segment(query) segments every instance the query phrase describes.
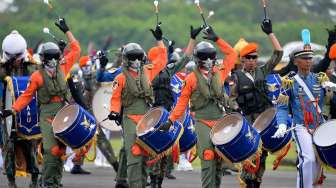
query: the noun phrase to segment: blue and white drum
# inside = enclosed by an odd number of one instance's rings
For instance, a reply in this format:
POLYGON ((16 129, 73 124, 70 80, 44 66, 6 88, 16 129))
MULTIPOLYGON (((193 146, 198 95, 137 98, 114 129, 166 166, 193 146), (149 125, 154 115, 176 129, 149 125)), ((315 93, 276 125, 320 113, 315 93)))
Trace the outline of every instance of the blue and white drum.
POLYGON ((136 142, 146 150, 151 155, 155 157, 157 155, 167 151, 177 142, 180 136, 183 132, 183 127, 179 121, 175 121, 171 127, 167 132, 158 130, 162 123, 166 122, 169 116, 169 112, 165 109, 161 107, 152 108, 149 112, 147 112, 144 116, 138 123, 136 132, 137 136, 136 142))
POLYGON ((336 120, 331 120, 324 123, 318 127, 315 131, 313 135, 313 142, 315 146, 316 150, 317 153, 322 162, 335 169, 336 169, 336 156, 335 158, 336 152, 336 139, 335 135, 336 131, 336 120))
POLYGON ((77 104, 70 104, 72 105, 67 105, 62 108, 56 115, 52 123, 54 133, 55 137, 65 144, 73 149, 77 149, 82 147, 88 143, 92 139, 96 132, 97 128, 96 121, 94 117, 88 112, 79 105, 77 104))
MULTIPOLYGON (((31 101, 21 112, 16 114, 16 123, 17 134, 21 137, 26 139, 30 139, 41 138, 41 133, 40 128, 38 122, 39 118, 38 111, 38 107, 37 94, 35 93, 31 101)), ((10 109, 15 101, 26 89, 28 85, 29 79, 30 78, 26 76, 22 77, 11 77, 6 77, 7 84, 5 98, 6 96, 5 108, 10 109)), ((9 130, 10 130, 10 125, 12 125, 12 117, 6 117, 6 123, 9 130)))
MULTIPOLYGON (((277 126, 278 124, 276 118, 276 114, 277 110, 273 107, 266 110, 258 116, 253 125, 258 131, 261 137, 261 139, 263 143, 263 148, 272 153, 276 152, 283 148, 284 147, 290 142, 291 142, 292 137, 292 133, 290 131, 286 133, 284 137, 278 138, 272 138, 272 137, 275 133, 277 130, 277 126)), ((291 118, 289 116, 288 118, 287 124, 289 128, 290 127, 292 122, 291 118)))
POLYGON ((223 156, 229 160, 233 163, 241 162, 247 159, 257 152, 258 148, 259 148, 260 136, 255 128, 251 127, 248 122, 241 114, 237 113, 233 113, 225 116, 216 123, 213 127, 210 133, 210 137, 212 142, 215 146, 218 154, 223 157, 223 156))
POLYGON ((180 152, 185 152, 189 150, 194 146, 196 145, 197 141, 197 136, 193 126, 194 125, 193 120, 189 112, 189 110, 186 110, 185 114, 183 116, 179 121, 183 124, 184 130, 182 135, 179 141, 180 152))

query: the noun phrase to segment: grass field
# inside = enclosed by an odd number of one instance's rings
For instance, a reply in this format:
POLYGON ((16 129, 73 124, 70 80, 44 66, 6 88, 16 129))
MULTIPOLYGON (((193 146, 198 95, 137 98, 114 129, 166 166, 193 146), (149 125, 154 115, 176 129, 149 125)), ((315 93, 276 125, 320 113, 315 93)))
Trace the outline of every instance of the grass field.
MULTIPOLYGON (((293 142, 290 150, 285 158, 291 160, 296 161, 297 154, 296 153, 295 143, 293 142)), ((112 138, 111 143, 117 155, 121 147, 121 143, 122 144, 120 139, 113 139, 112 138)), ((267 161, 266 166, 268 170, 272 170, 273 164, 274 159, 275 161, 276 156, 272 155, 269 155, 267 159, 267 161)), ((296 171, 296 167, 294 166, 288 166, 280 165, 278 169, 278 170, 287 171, 296 171)), ((200 162, 201 161, 197 158, 192 164, 193 168, 199 168, 201 167, 200 162)), ((327 168, 326 172, 336 174, 336 170, 329 168, 327 168)))

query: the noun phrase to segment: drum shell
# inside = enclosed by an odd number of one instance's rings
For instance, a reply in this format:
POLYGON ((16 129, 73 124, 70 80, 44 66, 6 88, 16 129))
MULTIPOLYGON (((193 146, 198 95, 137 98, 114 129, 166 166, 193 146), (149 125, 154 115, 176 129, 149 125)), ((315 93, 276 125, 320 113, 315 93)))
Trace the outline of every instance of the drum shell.
POLYGON ((336 129, 335 124, 336 126, 336 120, 329 120, 320 125, 315 131, 313 135, 313 142, 316 154, 317 154, 319 159, 325 164, 335 169, 336 169, 336 156, 335 158, 336 150, 336 144, 335 133, 336 129))
POLYGON ((335 158, 336 152, 336 145, 334 145, 326 147, 316 146, 318 145, 314 144, 315 148, 316 151, 318 155, 321 160, 322 161, 329 166, 330 166, 335 169, 336 169, 336 156, 335 158))
POLYGON ((192 122, 193 120, 190 114, 186 112, 187 114, 185 120, 184 118, 183 126, 184 130, 182 135, 179 141, 180 151, 181 152, 185 152, 191 149, 197 142, 197 136, 192 126, 193 122, 192 122))
MULTIPOLYGON (((272 137, 275 133, 277 130, 277 122, 275 117, 274 117, 269 126, 259 133, 261 137, 261 139, 263 143, 263 148, 272 153, 276 152, 280 150, 288 144, 292 139, 292 133, 290 132, 286 133, 284 137, 278 138, 272 138, 272 137)), ((291 125, 291 121, 289 118, 287 121, 288 126, 289 125, 291 125)))
POLYGON ((219 145, 215 145, 216 149, 216 151, 223 155, 231 161, 231 162, 236 163, 243 161, 247 159, 257 152, 258 148, 259 148, 260 136, 255 128, 252 128, 248 123, 246 119, 242 116, 243 120, 243 124, 242 128, 237 136, 229 142, 225 144, 219 145), (251 137, 247 137, 247 136, 249 134, 249 130, 252 136, 251 137))
MULTIPOLYGON (((166 151, 173 146, 176 141, 179 137, 180 134, 183 130, 183 126, 177 121, 174 122, 171 128, 167 132, 161 131, 158 130, 158 129, 162 123, 166 122, 168 119, 169 115, 168 111, 162 108, 163 113, 158 122, 155 126, 153 126, 154 129, 142 135, 138 135, 137 139, 141 142, 140 143, 144 144, 152 150, 157 154, 159 154, 166 151)), ((147 113, 145 116, 146 117, 147 113)))
MULTIPOLYGON (((96 127, 96 122, 93 116, 79 105, 77 105, 79 110, 76 118, 74 122, 68 127, 64 130, 60 132, 56 133, 54 129, 55 136, 68 146, 74 149, 77 149, 82 147, 92 139, 96 132, 97 126, 96 127), (84 121, 85 117, 88 123, 89 123, 90 127, 86 127, 81 124, 84 121)), ((57 114, 55 118, 56 119, 57 118, 57 114)), ((64 107, 65 108, 68 106, 64 107)))

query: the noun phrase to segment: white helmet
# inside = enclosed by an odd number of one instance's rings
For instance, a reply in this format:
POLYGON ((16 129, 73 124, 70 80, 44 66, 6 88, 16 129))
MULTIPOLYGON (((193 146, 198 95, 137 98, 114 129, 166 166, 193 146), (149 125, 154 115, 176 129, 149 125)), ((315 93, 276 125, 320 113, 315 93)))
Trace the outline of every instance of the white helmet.
POLYGON ((26 40, 20 35, 18 31, 14 30, 10 33, 10 34, 6 36, 2 43, 2 47, 3 55, 4 60, 7 61, 13 58, 14 58, 17 60, 23 59, 26 57, 26 53, 27 45, 26 40))

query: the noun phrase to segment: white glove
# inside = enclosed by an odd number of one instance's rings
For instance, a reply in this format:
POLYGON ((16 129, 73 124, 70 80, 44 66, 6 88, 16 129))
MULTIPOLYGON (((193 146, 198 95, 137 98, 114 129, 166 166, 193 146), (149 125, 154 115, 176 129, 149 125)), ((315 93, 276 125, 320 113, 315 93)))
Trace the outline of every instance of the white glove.
POLYGON ((281 138, 285 136, 287 129, 287 125, 285 124, 280 124, 278 127, 277 131, 275 133, 272 137, 273 138, 281 138))

